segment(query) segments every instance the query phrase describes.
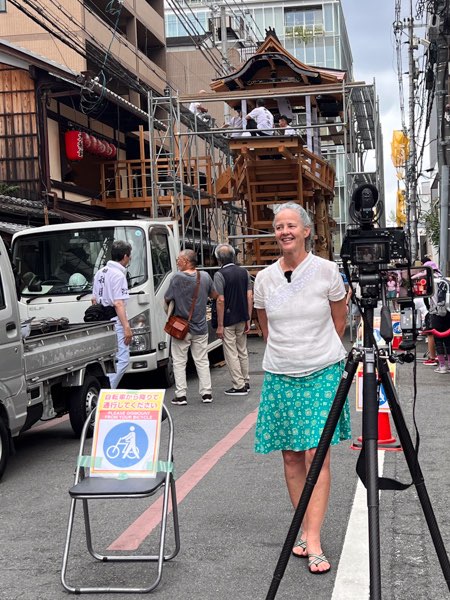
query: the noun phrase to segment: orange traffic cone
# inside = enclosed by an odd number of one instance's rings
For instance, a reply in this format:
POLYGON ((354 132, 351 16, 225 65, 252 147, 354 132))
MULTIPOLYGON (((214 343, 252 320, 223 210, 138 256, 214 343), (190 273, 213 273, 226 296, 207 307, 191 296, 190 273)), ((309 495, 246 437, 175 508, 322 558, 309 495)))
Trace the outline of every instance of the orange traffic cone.
MULTIPOLYGON (((378 412, 378 449, 388 451, 402 451, 401 445, 392 435, 390 425, 389 413, 385 412, 378 412)), ((361 435, 357 440, 352 443, 351 449, 356 450, 361 450, 363 439, 361 435)))

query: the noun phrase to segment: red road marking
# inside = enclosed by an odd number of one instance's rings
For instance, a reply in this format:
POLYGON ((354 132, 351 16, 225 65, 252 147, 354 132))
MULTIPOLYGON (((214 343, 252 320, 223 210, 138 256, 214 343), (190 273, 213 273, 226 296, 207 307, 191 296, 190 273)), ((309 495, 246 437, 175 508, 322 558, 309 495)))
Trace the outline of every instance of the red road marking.
MULTIPOLYGON (((257 409, 248 415, 232 430, 221 440, 190 467, 176 482, 177 500, 179 505, 187 495, 228 451, 247 433, 256 422, 257 409)), ((162 514, 162 496, 145 511, 109 546, 108 550, 118 550, 125 551, 138 549, 140 545, 160 523, 162 514)))

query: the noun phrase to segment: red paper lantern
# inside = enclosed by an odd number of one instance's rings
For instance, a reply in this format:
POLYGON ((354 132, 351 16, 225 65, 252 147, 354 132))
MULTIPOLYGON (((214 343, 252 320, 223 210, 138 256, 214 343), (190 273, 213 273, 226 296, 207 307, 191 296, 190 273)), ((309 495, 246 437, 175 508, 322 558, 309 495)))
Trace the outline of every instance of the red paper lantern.
POLYGON ((111 147, 111 144, 107 142, 105 142, 105 155, 104 153, 105 158, 111 158, 112 156, 113 151, 111 147))
POLYGON ((113 143, 112 145, 110 142, 106 142, 107 148, 107 152, 106 157, 109 158, 114 158, 114 157, 116 154, 116 148, 113 143))
POLYGON ((92 144, 91 136, 88 133, 84 132, 80 135, 82 135, 83 147, 84 151, 85 151, 89 152, 92 144))
POLYGON ((91 140, 91 146, 89 152, 94 155, 98 153, 99 140, 94 136, 92 135, 90 136, 91 140))
POLYGON ((102 140, 98 140, 98 144, 97 153, 98 155, 103 157, 105 155, 106 147, 105 142, 102 140))
POLYGON ((73 130, 65 132, 65 145, 66 155, 69 160, 74 161, 78 161, 83 159, 83 144, 82 135, 80 131, 73 130))
POLYGON ((111 154, 110 158, 115 158, 117 154, 117 149, 115 145, 111 143, 109 145, 111 150, 111 154))

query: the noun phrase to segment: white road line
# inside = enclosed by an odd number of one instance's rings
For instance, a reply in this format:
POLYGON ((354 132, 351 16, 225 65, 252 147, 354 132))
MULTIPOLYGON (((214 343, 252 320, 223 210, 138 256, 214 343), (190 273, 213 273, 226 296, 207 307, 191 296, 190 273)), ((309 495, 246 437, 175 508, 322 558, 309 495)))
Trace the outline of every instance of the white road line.
MULTIPOLYGON (((367 498, 366 489, 359 479, 358 481, 353 504, 337 572, 331 600, 363 600, 369 598, 370 590, 369 570, 368 531, 367 498)), ((385 452, 378 450, 378 466, 379 476, 382 476, 385 452)))

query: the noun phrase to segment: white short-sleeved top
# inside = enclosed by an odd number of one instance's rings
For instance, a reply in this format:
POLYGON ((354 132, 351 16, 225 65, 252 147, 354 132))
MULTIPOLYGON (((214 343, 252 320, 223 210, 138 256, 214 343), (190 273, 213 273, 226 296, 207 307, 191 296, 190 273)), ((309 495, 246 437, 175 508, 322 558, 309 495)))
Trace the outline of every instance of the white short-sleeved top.
POLYGON ((265 309, 268 321, 268 339, 263 361, 263 369, 272 373, 296 376, 304 376, 324 368, 343 359, 346 353, 332 320, 330 302, 342 300, 346 295, 343 281, 336 264, 310 253, 293 272, 289 284, 278 261, 259 272, 254 283, 254 306, 258 309, 265 309))
MULTIPOLYGON (((263 107, 257 107, 248 113, 248 117, 253 118, 257 124, 257 128, 261 130, 272 129, 274 125, 274 119, 272 114, 267 108, 263 107)), ((271 131, 267 131, 267 134, 271 135, 274 133, 271 131)))
POLYGON ((93 286, 93 297, 97 303, 101 303, 105 306, 112 306, 115 300, 124 300, 125 304, 129 298, 128 285, 126 277, 126 268, 122 266, 119 262, 110 260, 105 267, 98 270, 95 276, 93 286))

